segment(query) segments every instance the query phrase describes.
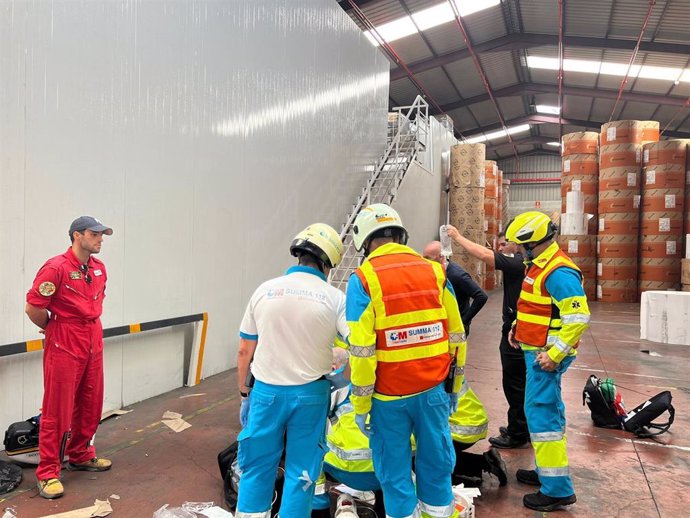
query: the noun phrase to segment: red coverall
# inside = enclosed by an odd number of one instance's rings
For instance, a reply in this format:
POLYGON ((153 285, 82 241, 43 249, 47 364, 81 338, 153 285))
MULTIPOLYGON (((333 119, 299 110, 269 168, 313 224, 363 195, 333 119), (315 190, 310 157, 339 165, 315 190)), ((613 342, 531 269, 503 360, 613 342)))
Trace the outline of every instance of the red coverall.
POLYGON ((63 447, 71 463, 84 463, 97 455, 91 442, 100 421, 103 403, 103 334, 100 319, 107 277, 104 263, 90 256, 87 273, 70 248, 66 253, 49 259, 39 271, 27 296, 27 302, 33 306, 47 309, 51 317, 46 327, 43 364, 44 376, 44 394, 40 424, 39 446, 40 462, 36 472, 37 480, 59 478, 62 463, 61 452, 63 447))

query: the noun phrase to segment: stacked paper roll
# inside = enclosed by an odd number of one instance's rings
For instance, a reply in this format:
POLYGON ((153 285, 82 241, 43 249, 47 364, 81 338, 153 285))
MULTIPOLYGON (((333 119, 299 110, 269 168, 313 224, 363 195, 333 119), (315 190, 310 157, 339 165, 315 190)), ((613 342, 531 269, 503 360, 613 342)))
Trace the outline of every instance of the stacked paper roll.
POLYGON ((562 207, 561 212, 568 212, 566 205, 567 192, 581 192, 584 206, 583 211, 594 216, 589 222, 588 234, 595 235, 596 231, 597 200, 599 167, 598 160, 598 148, 599 134, 595 132, 576 132, 562 136, 562 165, 561 188, 562 207))
POLYGON ((607 302, 636 302, 638 298, 638 282, 637 278, 638 264, 638 239, 640 227, 640 179, 643 145, 659 140, 659 123, 654 121, 616 121, 602 125, 599 154, 598 227, 597 299, 607 302))
POLYGON ((680 262, 682 254, 684 207, 686 167, 686 141, 668 140, 645 145, 643 151, 643 163, 641 209, 639 275, 639 291, 678 289, 681 275, 680 262))
POLYGON ((686 258, 690 258, 690 142, 686 140, 687 145, 686 150, 686 175, 685 198, 685 221, 684 230, 685 236, 686 258))
MULTIPOLYGON (((498 168, 495 161, 489 160, 485 162, 485 170, 486 182, 484 208, 485 210, 485 221, 486 241, 492 245, 495 241, 498 231, 498 168)), ((488 290, 494 289, 496 285, 495 274, 495 267, 486 264, 485 269, 485 273, 482 285, 483 289, 488 290)))
MULTIPOLYGON (((485 178, 485 144, 459 144, 451 147, 450 191, 449 195, 450 211, 450 223, 457 228, 466 237, 477 244, 483 244, 485 240, 484 225, 485 221, 484 204, 485 178)), ((454 246, 452 259, 470 274, 477 283, 481 284, 484 274, 484 263, 468 254, 464 248, 454 246)))

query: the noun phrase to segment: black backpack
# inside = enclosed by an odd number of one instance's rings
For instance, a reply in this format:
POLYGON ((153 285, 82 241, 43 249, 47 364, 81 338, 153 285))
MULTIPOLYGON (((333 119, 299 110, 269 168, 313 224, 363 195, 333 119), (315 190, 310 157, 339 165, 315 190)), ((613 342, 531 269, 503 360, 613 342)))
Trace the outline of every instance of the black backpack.
MULTIPOLYGON (((231 445, 218 454, 218 463, 221 477, 223 481, 224 498, 230 510, 234 513, 237 503, 239 486, 240 474, 237 464, 237 456, 239 443, 235 440, 231 445)), ((282 466, 285 458, 281 458, 281 464, 277 471, 272 508, 271 516, 276 516, 280 507, 284 481, 284 470, 282 466)))
POLYGON ((621 417, 617 414, 613 402, 606 398, 602 390, 602 384, 604 380, 599 379, 594 375, 590 375, 583 390, 583 405, 587 404, 591 412, 591 417, 595 426, 604 428, 619 429, 622 427, 621 417))
POLYGON ((642 438, 656 436, 668 431, 674 420, 675 410, 672 404, 672 396, 670 391, 664 391, 649 399, 629 412, 623 422, 623 427, 628 431, 642 438), (669 419, 663 423, 658 423, 652 422, 658 417, 665 412, 669 412, 669 419))

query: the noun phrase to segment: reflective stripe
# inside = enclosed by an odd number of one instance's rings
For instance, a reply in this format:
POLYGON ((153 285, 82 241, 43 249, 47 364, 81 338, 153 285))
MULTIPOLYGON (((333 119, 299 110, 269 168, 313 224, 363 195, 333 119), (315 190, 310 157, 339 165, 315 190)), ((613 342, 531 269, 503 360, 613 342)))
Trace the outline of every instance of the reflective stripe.
POLYGON ((467 393, 469 389, 468 383, 466 381, 464 379, 460 389, 458 393, 458 397, 459 399, 467 393))
POLYGON ((553 348, 554 347, 564 354, 569 354, 572 349, 572 347, 564 342, 564 341, 559 338, 561 337, 557 337, 553 344, 553 348))
POLYGON ((359 386, 352 384, 352 395, 357 396, 363 397, 370 396, 374 393, 374 384, 370 385, 363 386, 359 386))
POLYGON ((561 315, 561 320, 562 324, 581 323, 590 323, 590 315, 579 313, 573 314, 561 315))
POLYGON ((376 350, 376 359, 383 362, 390 362, 394 363, 412 360, 425 359, 448 352, 448 342, 444 340, 438 343, 422 347, 414 347, 398 350, 376 350))
POLYGON ((451 433, 458 435, 468 435, 470 436, 483 434, 484 432, 488 430, 488 423, 482 425, 472 426, 466 426, 460 425, 450 424, 451 433))
POLYGON ((349 351, 351 356, 365 358, 374 356, 376 351, 376 345, 364 346, 350 345, 349 351))
POLYGON ((449 341, 452 343, 458 343, 465 342, 467 341, 466 334, 464 333, 450 333, 449 336, 449 341))
POLYGON ((464 375, 464 366, 458 366, 456 372, 456 378, 460 376, 464 375))
POLYGON ((269 509, 268 511, 256 513, 247 513, 239 511, 236 511, 235 515, 235 518, 271 518, 271 510, 269 509))
POLYGON ((335 416, 336 420, 338 419, 344 414, 355 411, 352 405, 353 404, 349 403, 349 402, 337 408, 335 412, 335 416))
POLYGON ((455 505, 454 501, 445 506, 433 506, 424 502, 419 499, 419 508, 422 512, 427 514, 432 517, 444 518, 448 518, 454 515, 455 509, 455 505))
POLYGON ((339 458, 343 460, 349 461, 366 460, 371 460, 371 449, 368 448, 364 449, 357 449, 345 450, 337 446, 329 440, 327 442, 329 450, 339 458))
POLYGON ((539 324, 549 326, 551 320, 551 316, 543 316, 528 314, 518 311, 517 314, 517 320, 526 322, 539 324))
POLYGON ((551 297, 549 296, 536 295, 532 293, 527 292, 523 290, 520 294, 520 298, 529 302, 534 302, 540 304, 551 304, 551 297))
POLYGON ((564 438, 564 432, 560 431, 561 432, 548 432, 534 433, 530 433, 531 442, 548 442, 559 441, 564 438))
POLYGON ((551 477, 568 476, 570 475, 570 471, 568 466, 565 467, 551 468, 538 467, 538 473, 540 477, 551 477))

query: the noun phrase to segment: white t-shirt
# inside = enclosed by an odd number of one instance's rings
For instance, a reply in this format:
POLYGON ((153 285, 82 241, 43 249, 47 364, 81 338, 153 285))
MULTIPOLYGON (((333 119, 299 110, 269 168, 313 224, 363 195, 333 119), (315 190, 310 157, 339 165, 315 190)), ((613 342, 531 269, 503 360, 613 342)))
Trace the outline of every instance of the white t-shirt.
POLYGON ((344 293, 328 284, 321 273, 311 267, 295 266, 289 269, 286 275, 265 282, 255 291, 250 300, 240 327, 240 337, 258 340, 251 369, 256 380, 275 385, 302 385, 313 381, 330 372, 333 360, 332 345, 337 334, 343 341, 349 333, 346 318, 344 293))

